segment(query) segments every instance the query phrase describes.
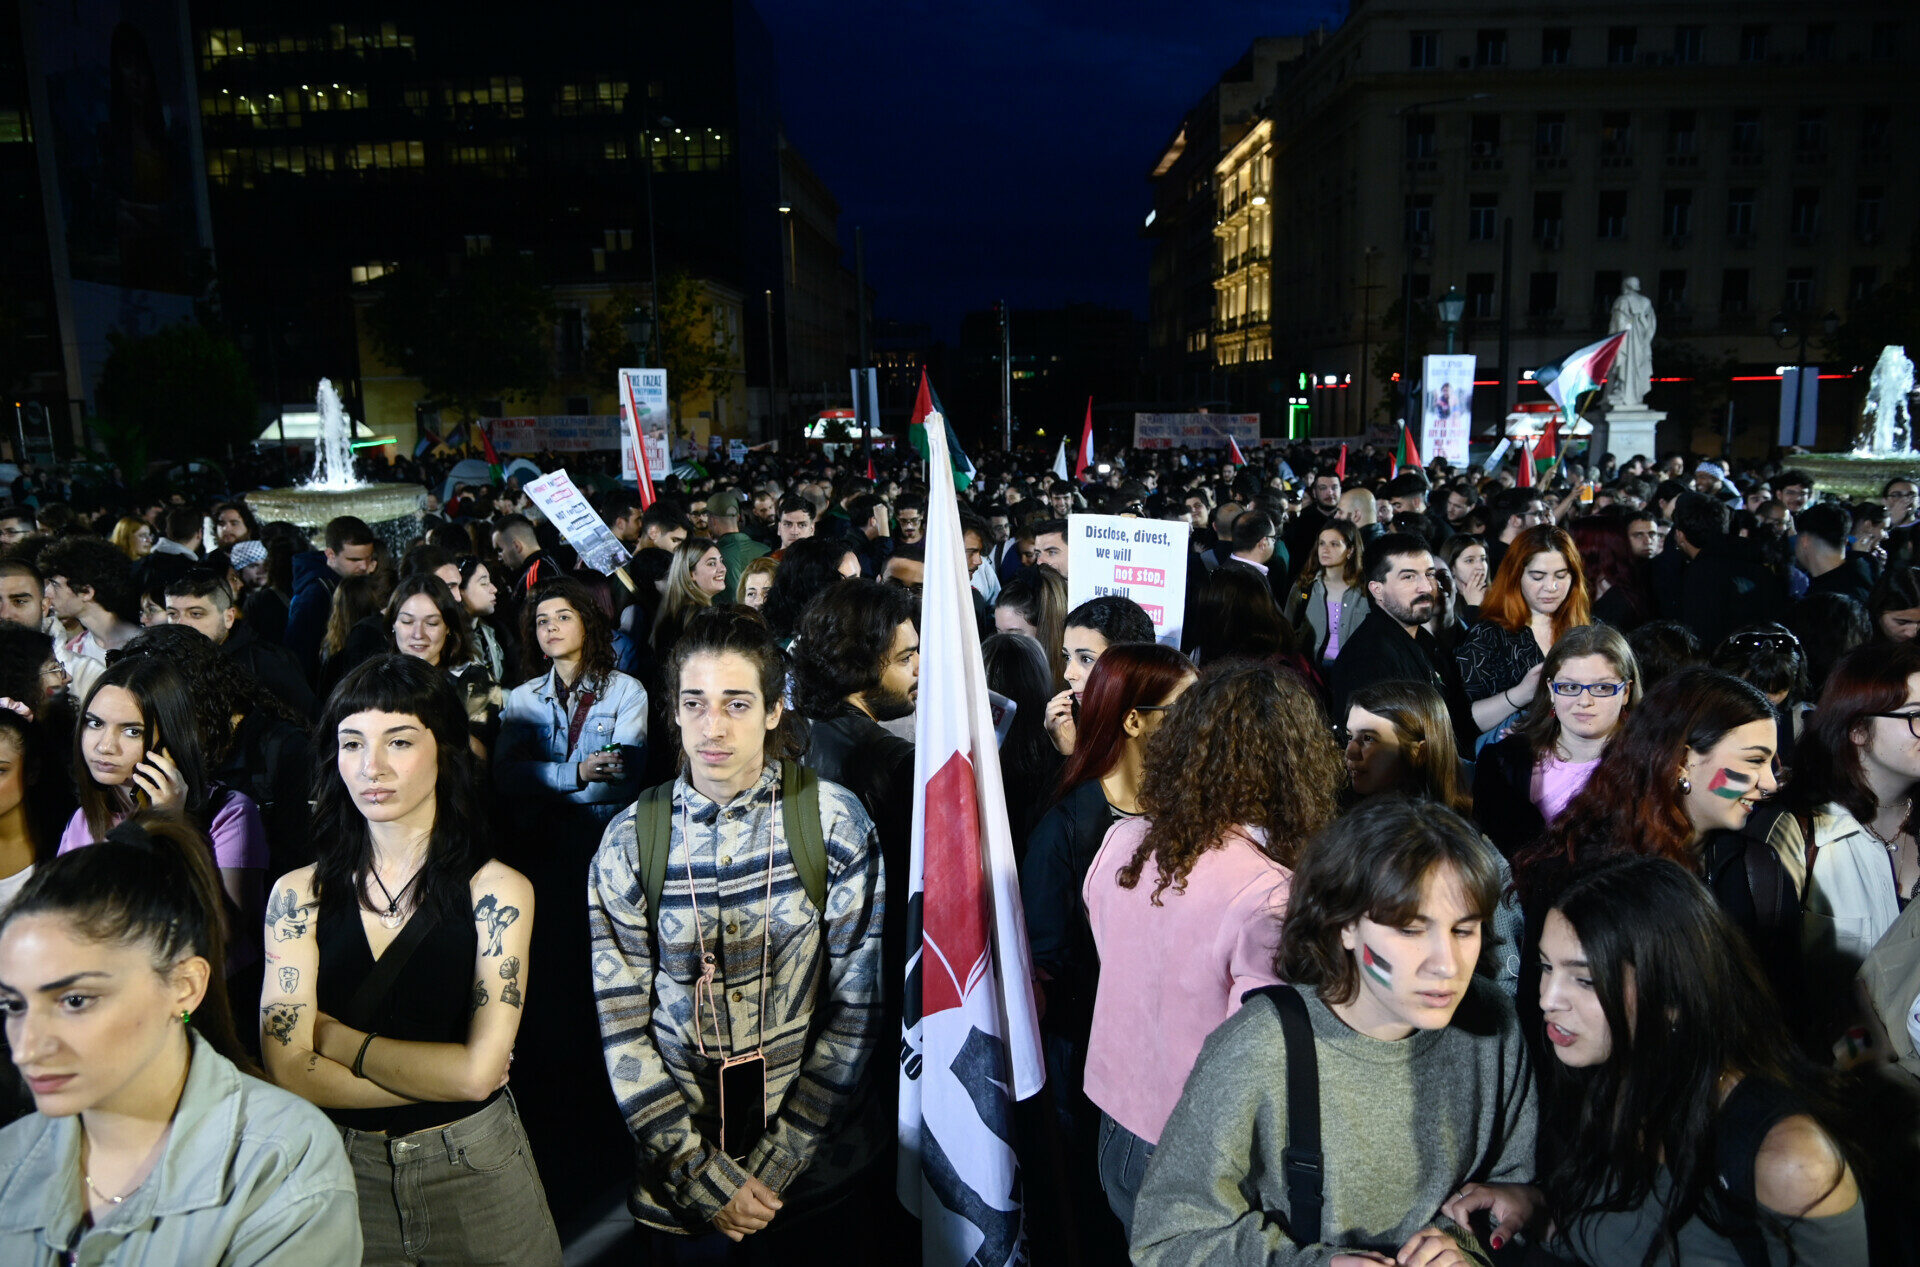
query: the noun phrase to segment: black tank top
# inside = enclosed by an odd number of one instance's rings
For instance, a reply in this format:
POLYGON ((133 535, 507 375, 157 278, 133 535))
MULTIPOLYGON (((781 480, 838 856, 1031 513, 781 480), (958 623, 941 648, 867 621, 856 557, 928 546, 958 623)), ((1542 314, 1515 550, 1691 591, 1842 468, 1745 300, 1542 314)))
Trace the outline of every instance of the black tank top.
MULTIPOLYGON (((468 1039, 477 927, 473 921, 440 919, 404 966, 385 1001, 373 1016, 348 1017, 342 1014, 376 964, 355 902, 348 896, 322 902, 318 923, 319 954, 318 1005, 320 1010, 382 1037, 408 1041, 462 1043, 468 1039)), ((499 1092, 480 1102, 430 1102, 376 1109, 326 1109, 338 1125, 399 1135, 445 1125, 486 1107, 499 1092)))

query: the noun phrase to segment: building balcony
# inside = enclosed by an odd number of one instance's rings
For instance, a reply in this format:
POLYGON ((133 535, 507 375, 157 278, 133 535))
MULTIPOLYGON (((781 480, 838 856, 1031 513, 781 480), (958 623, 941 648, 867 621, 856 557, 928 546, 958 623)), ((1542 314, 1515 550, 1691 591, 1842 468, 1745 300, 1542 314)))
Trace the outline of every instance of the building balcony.
POLYGON ((1764 158, 1763 152, 1757 151, 1737 151, 1731 154, 1730 163, 1734 168, 1748 168, 1760 166, 1764 158))
POLYGON ((1665 156, 1665 164, 1669 169, 1684 170, 1698 169, 1700 165, 1700 155, 1696 153, 1673 153, 1665 156))
POLYGON ((1569 158, 1564 155, 1535 155, 1533 162, 1533 168, 1536 173, 1549 173, 1566 172, 1569 167, 1569 158))
POLYGON ((1503 171, 1504 163, 1502 158, 1495 156, 1475 156, 1470 159, 1469 170, 1473 173, 1497 173, 1503 171))
POLYGON ((1608 170, 1631 170, 1633 166, 1633 157, 1629 154, 1601 155, 1601 168, 1608 170))

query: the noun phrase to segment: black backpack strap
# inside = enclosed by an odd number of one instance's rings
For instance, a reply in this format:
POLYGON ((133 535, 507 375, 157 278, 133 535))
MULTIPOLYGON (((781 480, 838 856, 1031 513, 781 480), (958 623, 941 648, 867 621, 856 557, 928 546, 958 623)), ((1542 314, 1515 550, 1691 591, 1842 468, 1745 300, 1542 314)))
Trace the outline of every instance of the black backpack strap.
POLYGON ((1324 1155, 1322 1150, 1317 1054, 1309 1015, 1303 997, 1290 985, 1277 985, 1248 992, 1243 1001, 1256 993, 1272 1000, 1281 1024, 1286 1051, 1287 1141, 1282 1157, 1289 1212, 1289 1230, 1296 1243, 1307 1246, 1320 1242, 1324 1201, 1324 1155))
POLYGON ((1788 1090, 1758 1077, 1744 1076, 1722 1104, 1716 1119, 1716 1172, 1721 1191, 1727 1199, 1722 1204, 1725 1232, 1738 1254, 1743 1267, 1769 1267, 1769 1257, 1760 1221, 1756 1190, 1756 1154, 1769 1131, 1781 1121, 1803 1110, 1788 1090))

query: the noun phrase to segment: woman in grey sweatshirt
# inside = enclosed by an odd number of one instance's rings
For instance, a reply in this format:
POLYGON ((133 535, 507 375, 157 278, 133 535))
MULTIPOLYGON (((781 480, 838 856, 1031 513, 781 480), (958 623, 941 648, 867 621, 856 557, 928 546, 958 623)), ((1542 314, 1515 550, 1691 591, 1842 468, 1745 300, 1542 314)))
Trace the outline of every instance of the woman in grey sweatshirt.
POLYGON ((1343 817, 1307 848, 1297 872, 1277 969, 1305 1001, 1317 1062, 1325 1195, 1318 1227, 1304 1227, 1291 1213, 1282 1155, 1288 1144, 1286 1047, 1276 1004, 1253 998, 1209 1037, 1164 1132, 1138 1197, 1131 1242, 1132 1261, 1145 1267, 1254 1263, 1274 1265, 1392 1263, 1399 1255, 1436 1267, 1485 1262, 1485 1253, 1469 1231, 1440 1213, 1441 1205, 1467 1181, 1524 1182, 1533 1175, 1536 1099, 1527 1049, 1510 1004, 1491 983, 1474 977, 1484 930, 1498 899, 1497 858, 1468 824, 1449 809, 1382 797, 1343 817))

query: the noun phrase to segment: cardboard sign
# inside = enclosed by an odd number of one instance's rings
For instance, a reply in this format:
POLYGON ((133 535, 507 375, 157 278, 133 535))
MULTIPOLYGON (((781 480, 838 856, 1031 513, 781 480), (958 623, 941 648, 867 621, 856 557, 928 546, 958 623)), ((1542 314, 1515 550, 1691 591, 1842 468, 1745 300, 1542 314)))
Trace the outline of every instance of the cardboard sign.
POLYGON ((1184 620, 1190 524, 1184 522, 1097 515, 1071 515, 1068 520, 1068 575, 1069 609, 1103 594, 1125 597, 1139 604, 1152 622, 1157 642, 1179 648, 1184 620))
POLYGON ((535 504, 576 551, 583 566, 609 575, 630 560, 631 555, 573 483, 563 467, 526 485, 526 491, 535 504))
POLYGON ((655 367, 618 370, 618 385, 622 422, 620 433, 623 479, 633 483, 638 478, 637 443, 644 441, 648 475, 652 481, 663 480, 670 471, 668 431, 669 419, 666 371, 655 367))

